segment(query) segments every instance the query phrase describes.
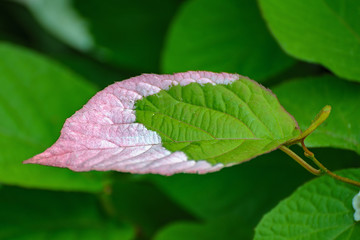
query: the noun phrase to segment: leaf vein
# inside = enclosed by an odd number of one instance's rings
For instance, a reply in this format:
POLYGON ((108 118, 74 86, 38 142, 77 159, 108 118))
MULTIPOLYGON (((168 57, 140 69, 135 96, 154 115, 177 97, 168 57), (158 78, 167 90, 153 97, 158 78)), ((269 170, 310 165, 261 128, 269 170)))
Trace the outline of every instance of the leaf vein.
MULTIPOLYGON (((240 97, 237 93, 230 89, 225 87, 226 86, 222 86, 223 88, 227 90, 231 93, 238 99, 247 107, 249 112, 261 123, 270 134, 273 138, 273 135, 269 128, 265 125, 263 121, 261 121, 259 117, 254 113, 247 102, 241 98, 240 97)), ((253 95, 253 93, 249 87, 244 84, 245 86, 249 88, 249 89, 252 93, 253 95)))
MULTIPOLYGON (((208 109, 212 111, 218 112, 230 117, 231 118, 232 118, 239 122, 243 125, 251 132, 254 137, 256 136, 254 132, 250 129, 250 127, 245 124, 242 120, 228 113, 224 112, 214 109, 210 108, 206 106, 200 106, 193 103, 185 102, 183 102, 179 101, 172 96, 172 95, 167 92, 166 92, 169 96, 179 103, 187 104, 189 105, 198 107, 208 109)), ((220 84, 216 86, 222 86, 222 84, 220 84)))

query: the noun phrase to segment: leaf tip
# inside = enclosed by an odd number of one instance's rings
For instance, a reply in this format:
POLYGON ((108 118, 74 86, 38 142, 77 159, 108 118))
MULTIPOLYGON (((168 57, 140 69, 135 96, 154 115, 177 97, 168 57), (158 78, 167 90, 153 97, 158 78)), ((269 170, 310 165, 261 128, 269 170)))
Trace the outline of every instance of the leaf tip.
POLYGON ((35 156, 29 159, 23 161, 22 164, 42 164, 40 160, 42 159, 38 156, 43 154, 39 154, 35 156))
POLYGON ((330 105, 326 105, 323 109, 323 111, 331 111, 331 107, 332 108, 330 105))
POLYGON ((32 158, 25 160, 21 163, 26 164, 34 164, 37 162, 33 159, 35 158, 32 158))
POLYGON ((319 125, 327 119, 330 114, 331 110, 331 106, 329 105, 327 105, 323 107, 319 113, 318 113, 313 121, 313 123, 315 122, 319 122, 319 124, 317 125, 319 125))
POLYGON ((327 106, 323 107, 322 112, 329 113, 331 112, 332 107, 329 105, 325 105, 327 106))

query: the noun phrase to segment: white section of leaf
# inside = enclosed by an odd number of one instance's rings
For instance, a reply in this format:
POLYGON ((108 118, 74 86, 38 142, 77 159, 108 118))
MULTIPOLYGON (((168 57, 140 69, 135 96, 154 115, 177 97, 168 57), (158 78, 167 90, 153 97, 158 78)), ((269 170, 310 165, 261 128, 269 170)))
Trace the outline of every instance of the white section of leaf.
POLYGON ((355 195, 352 201, 352 204, 355 211, 354 216, 354 220, 356 221, 360 221, 360 191, 359 193, 355 195))
POLYGON ((27 6, 34 16, 39 22, 45 28, 51 33, 71 46, 78 49, 86 51, 92 48, 94 44, 93 39, 88 29, 86 21, 73 9, 71 0, 18 0, 18 2, 22 3, 27 6))

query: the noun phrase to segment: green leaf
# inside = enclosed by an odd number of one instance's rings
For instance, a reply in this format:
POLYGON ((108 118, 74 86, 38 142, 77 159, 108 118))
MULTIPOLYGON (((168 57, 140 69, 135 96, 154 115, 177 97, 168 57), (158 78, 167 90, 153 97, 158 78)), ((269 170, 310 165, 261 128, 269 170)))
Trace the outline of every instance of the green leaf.
POLYGON ((282 84, 273 89, 284 107, 295 117, 298 122, 301 129, 306 129, 317 112, 325 105, 331 105, 332 109, 329 118, 323 124, 318 127, 314 133, 307 137, 305 142, 308 147, 333 147, 353 150, 360 154, 360 126, 358 122, 360 115, 358 110, 360 106, 360 85, 356 83, 346 82, 332 76, 324 76, 322 77, 306 78, 293 80, 282 84))
POLYGON ((191 70, 205 70, 212 71, 237 72, 257 80, 262 80, 280 72, 294 63, 292 59, 286 56, 271 37, 261 17, 255 1, 251 0, 227 0, 223 1, 211 0, 195 0, 186 2, 172 24, 167 39, 162 61, 163 70, 168 73, 179 72, 191 70))
POLYGON ((28 190, 12 187, 2 187, 0 191, 0 239, 13 239, 32 240, 55 239, 81 239, 88 240, 97 239, 116 240, 114 239, 128 240, 133 239, 134 231, 130 226, 114 222, 104 217, 98 209, 98 203, 95 196, 87 194, 56 192, 33 190, 28 190))
POLYGON ((341 1, 335 0, 305 0, 301 1, 295 0, 284 1, 280 0, 259 0, 260 6, 271 30, 285 51, 297 58, 311 62, 319 63, 328 68, 336 74, 347 79, 360 81, 360 70, 359 66, 360 58, 360 29, 359 25, 360 11, 360 2, 356 0, 341 1))
MULTIPOLYGON (((256 229, 255 239, 261 240, 280 239, 341 239, 354 240, 359 238, 360 232, 360 222, 355 223, 353 218, 354 210, 352 207, 352 199, 358 192, 358 188, 351 185, 342 183, 327 176, 325 176, 314 180, 301 187, 293 193, 290 197, 283 201, 262 219, 256 229)), ((360 169, 351 169, 339 172, 339 175, 345 176, 360 181, 360 169)))
POLYGON ((191 83, 185 86, 176 85, 167 90, 163 90, 156 94, 144 98, 136 102, 136 121, 145 125, 147 129, 155 131, 161 136, 163 146, 172 152, 179 151, 184 152, 191 160, 205 160, 213 164, 219 163, 226 164, 239 163, 265 153, 276 149, 290 139, 299 135, 299 130, 296 122, 281 106, 274 95, 268 90, 251 80, 239 76, 240 79, 228 84, 221 84, 213 85, 209 83, 201 85, 197 83, 191 83))
POLYGON ((69 190, 93 191, 99 191, 103 188, 104 182, 103 173, 75 173, 68 170, 32 165, 23 165, 22 161, 44 150, 52 144, 56 139, 64 121, 68 117, 77 109, 85 103, 88 98, 95 93, 95 89, 80 78, 50 60, 24 49, 8 44, 0 43, 0 79, 1 85, 0 94, 0 182, 2 183, 33 187, 69 190))

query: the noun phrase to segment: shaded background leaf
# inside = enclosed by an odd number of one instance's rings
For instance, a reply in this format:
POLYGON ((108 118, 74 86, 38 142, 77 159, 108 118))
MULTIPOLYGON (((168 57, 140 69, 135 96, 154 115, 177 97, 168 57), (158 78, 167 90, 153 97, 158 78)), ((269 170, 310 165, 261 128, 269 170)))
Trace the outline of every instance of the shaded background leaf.
POLYGON ((21 163, 35 153, 45 150, 56 138, 65 119, 84 103, 95 92, 95 88, 77 76, 48 59, 42 57, 30 51, 8 44, 0 43, 0 79, 1 83, 0 94, 0 117, 1 121, 0 130, 1 137, 0 142, 0 181, 4 183, 45 188, 90 191, 100 191, 104 185, 104 175, 100 173, 88 173, 78 174, 65 169, 59 169, 37 166, 26 166, 21 163))
POLYGON ((0 189, 0 239, 27 239, 31 240, 54 239, 98 239, 113 240, 117 239, 130 240, 134 238, 134 231, 131 226, 117 223, 103 216, 98 206, 97 198, 91 194, 69 193, 51 191, 35 190, 29 190, 13 187, 4 187, 0 189))
POLYGON ((271 37, 261 17, 255 1, 251 0, 245 0, 241 1, 233 0, 218 1, 214 0, 194 0, 192 1, 187 1, 181 8, 173 22, 167 38, 162 61, 162 68, 164 72, 169 73, 186 71, 190 69, 195 70, 202 70, 224 72, 236 72, 249 77, 258 81, 263 80, 282 71, 293 64, 294 60, 285 55, 271 37))
POLYGON ((168 25, 181 0, 164 1, 119 1, 115 0, 109 1, 105 4, 100 4, 95 0, 59 0, 48 2, 48 6, 44 6, 43 1, 33 0, 26 3, 40 22, 45 27, 56 36, 80 50, 84 50, 101 60, 137 72, 159 72, 160 54, 168 25), (76 26, 79 31, 75 31, 79 37, 75 37, 70 30, 76 26), (62 20, 65 16, 72 16, 66 18, 69 23, 64 25, 62 20), (69 30, 69 26, 74 25, 69 30))
POLYGON ((166 227, 154 237, 155 240, 180 240, 185 239, 192 240, 196 240, 200 239, 205 240, 216 240, 225 239, 229 240, 236 239, 252 239, 252 231, 248 231, 254 227, 252 225, 242 219, 239 219, 238 214, 228 214, 230 215, 220 217, 206 222, 201 223, 187 222, 178 222, 173 224, 166 227))
POLYGON ((162 191, 154 184, 146 179, 146 177, 139 177, 132 175, 126 178, 117 176, 112 187, 111 201, 112 201, 117 215, 128 222, 134 224, 138 230, 138 235, 144 238, 150 238, 161 228, 174 221, 195 220, 194 216, 189 213, 176 203, 166 194, 162 191))
POLYGON ((53 34, 58 38, 73 47, 85 51, 90 51, 94 46, 93 38, 90 34, 86 21, 73 9, 71 0, 56 0, 52 1, 40 0, 20 0, 18 1, 28 7, 37 19, 47 30, 53 34))

